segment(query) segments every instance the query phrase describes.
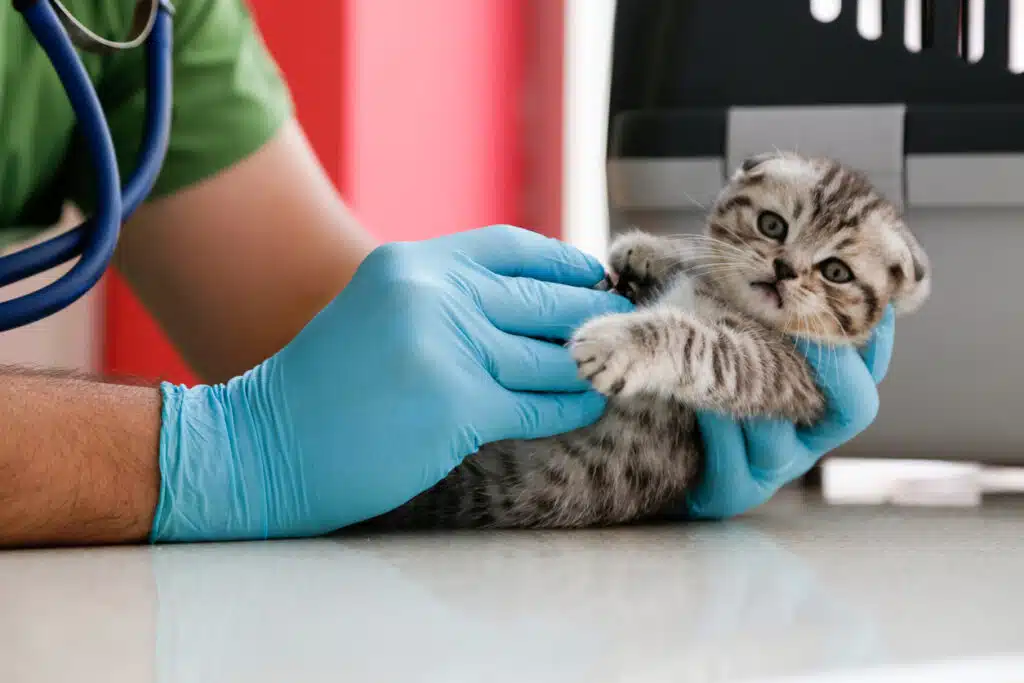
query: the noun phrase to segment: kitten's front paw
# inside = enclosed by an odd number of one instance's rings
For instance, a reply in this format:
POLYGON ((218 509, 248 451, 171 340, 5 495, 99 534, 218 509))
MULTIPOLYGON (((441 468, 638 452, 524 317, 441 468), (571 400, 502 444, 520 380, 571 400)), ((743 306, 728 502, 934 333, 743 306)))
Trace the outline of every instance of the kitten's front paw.
POLYGON ((631 394, 639 388, 633 379, 638 368, 638 359, 632 344, 628 314, 599 317, 585 324, 575 334, 570 344, 571 352, 582 376, 599 392, 607 396, 619 396, 631 394))
POLYGON ((641 304, 654 297, 679 266, 680 258, 676 244, 669 240, 638 231, 633 231, 618 237, 611 246, 609 257, 609 264, 612 271, 617 277, 616 290, 636 304, 641 304))

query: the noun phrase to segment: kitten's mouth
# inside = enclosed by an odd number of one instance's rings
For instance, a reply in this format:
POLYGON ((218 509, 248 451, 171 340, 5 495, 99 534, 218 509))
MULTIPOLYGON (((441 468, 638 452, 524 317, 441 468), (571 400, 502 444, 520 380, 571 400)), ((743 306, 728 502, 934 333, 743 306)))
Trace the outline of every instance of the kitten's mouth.
POLYGON ((780 309, 783 307, 783 301, 782 294, 777 281, 759 281, 751 283, 751 288, 760 293, 777 308, 780 309))

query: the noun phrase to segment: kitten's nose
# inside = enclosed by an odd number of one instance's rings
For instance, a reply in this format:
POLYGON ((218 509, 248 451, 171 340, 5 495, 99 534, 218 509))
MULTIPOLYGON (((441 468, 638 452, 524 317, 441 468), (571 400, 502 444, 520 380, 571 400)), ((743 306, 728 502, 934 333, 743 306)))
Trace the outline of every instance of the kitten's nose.
POLYGON ((774 271, 776 279, 780 281, 794 279, 798 278, 797 274, 789 264, 783 258, 776 258, 773 262, 774 271))

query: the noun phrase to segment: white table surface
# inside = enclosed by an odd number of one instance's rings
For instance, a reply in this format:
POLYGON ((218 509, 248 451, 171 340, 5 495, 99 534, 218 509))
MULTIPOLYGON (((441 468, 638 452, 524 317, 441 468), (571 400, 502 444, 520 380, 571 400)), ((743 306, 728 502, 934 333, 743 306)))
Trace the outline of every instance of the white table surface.
POLYGON ((84 682, 428 681, 546 682, 823 680, 828 681, 1024 681, 1024 504, 1011 502, 958 510, 829 507, 786 494, 743 521, 568 533, 476 533, 334 538, 313 541, 0 553, 0 679, 3 683, 84 682))

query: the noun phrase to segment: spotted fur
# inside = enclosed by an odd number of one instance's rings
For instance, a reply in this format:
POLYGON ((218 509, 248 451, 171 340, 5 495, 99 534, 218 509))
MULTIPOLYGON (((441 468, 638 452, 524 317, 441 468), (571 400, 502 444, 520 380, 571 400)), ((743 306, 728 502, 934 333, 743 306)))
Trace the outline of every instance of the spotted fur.
POLYGON ((581 326, 569 344, 582 375, 609 399, 605 414, 592 426, 552 438, 487 444, 437 485, 396 510, 369 522, 375 527, 579 527, 618 524, 655 517, 680 498, 701 474, 702 445, 694 410, 707 409, 742 417, 771 416, 810 426, 821 416, 825 402, 805 359, 792 340, 801 336, 831 345, 864 343, 890 303, 901 313, 916 309, 929 294, 930 270, 926 256, 892 204, 874 190, 864 176, 834 161, 776 152, 744 161, 711 208, 704 237, 673 238, 630 232, 614 240, 609 259, 616 289, 638 304, 636 312, 601 316, 581 326))

